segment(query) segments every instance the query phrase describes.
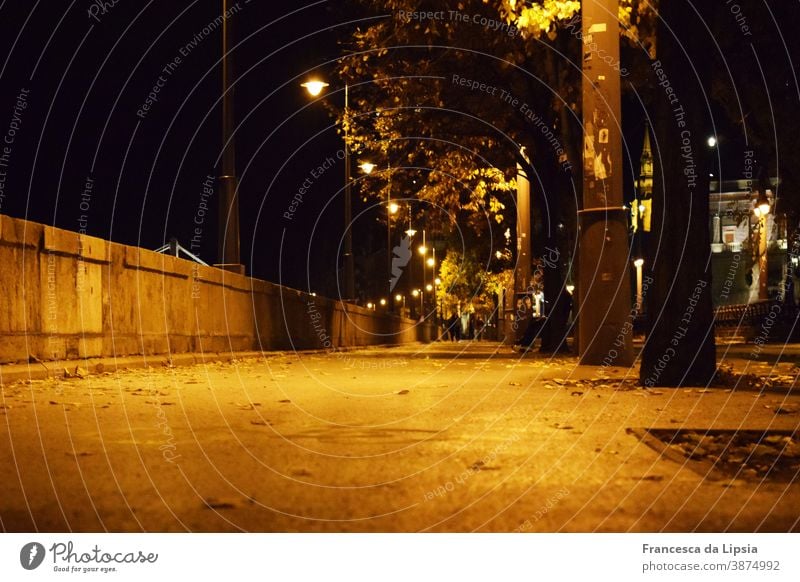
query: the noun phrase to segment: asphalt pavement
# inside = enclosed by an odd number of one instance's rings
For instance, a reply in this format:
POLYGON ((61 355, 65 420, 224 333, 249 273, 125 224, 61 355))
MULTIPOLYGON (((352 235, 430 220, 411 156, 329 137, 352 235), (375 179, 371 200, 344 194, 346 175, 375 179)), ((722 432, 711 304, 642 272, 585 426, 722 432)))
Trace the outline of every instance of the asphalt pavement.
POLYGON ((333 352, 248 354, 235 358, 195 357, 179 367, 174 360, 150 359, 147 367, 85 363, 29 366, 40 371, 27 377, 7 367, 0 400, 0 528, 4 531, 138 531, 395 532, 444 531, 527 532, 800 531, 800 474, 797 469, 800 398, 795 390, 800 350, 794 346, 768 346, 754 357, 751 345, 718 346, 722 368, 719 386, 674 389, 638 387, 636 369, 579 366, 575 357, 515 353, 507 346, 489 342, 437 342, 426 345, 333 352))

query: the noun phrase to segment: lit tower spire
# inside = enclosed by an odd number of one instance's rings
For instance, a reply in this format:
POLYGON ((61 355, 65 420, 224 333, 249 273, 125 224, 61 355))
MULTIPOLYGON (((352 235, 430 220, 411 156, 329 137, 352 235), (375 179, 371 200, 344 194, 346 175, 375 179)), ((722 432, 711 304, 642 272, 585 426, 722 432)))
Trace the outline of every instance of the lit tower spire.
POLYGON ((649 134, 650 130, 648 122, 645 122, 644 140, 640 160, 640 173, 637 181, 636 198, 631 208, 633 228, 635 232, 639 230, 640 220, 643 232, 650 232, 651 228, 652 204, 653 180, 653 159, 650 142, 649 134))

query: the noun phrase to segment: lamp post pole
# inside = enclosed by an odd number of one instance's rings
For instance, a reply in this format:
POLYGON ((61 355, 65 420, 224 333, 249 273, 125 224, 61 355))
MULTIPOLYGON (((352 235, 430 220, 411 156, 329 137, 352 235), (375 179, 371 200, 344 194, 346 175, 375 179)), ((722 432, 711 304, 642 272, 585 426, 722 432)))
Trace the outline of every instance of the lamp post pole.
POLYGON ((767 248, 768 242, 767 238, 768 216, 771 209, 769 200, 767 194, 767 183, 763 177, 763 168, 759 175, 759 187, 758 194, 755 204, 754 212, 759 220, 759 253, 758 258, 759 266, 758 299, 762 301, 768 300, 768 265, 767 248))
POLYGON ((244 269, 240 262, 239 209, 236 195, 237 183, 235 172, 235 153, 233 132, 234 128, 234 112, 233 67, 231 50, 232 46, 232 34, 231 17, 228 12, 228 0, 223 0, 222 28, 223 44, 222 69, 222 137, 223 141, 222 162, 222 174, 219 178, 218 254, 219 266, 225 269, 243 273, 244 269))
POLYGON ((344 218, 345 224, 344 255, 345 295, 344 299, 351 301, 355 299, 354 277, 354 263, 352 251, 352 227, 351 229, 352 215, 351 176, 349 145, 349 86, 345 83, 344 130, 344 148, 345 182, 344 218))
POLYGON ((387 162, 387 204, 386 208, 387 228, 387 284, 389 292, 390 302, 390 312, 394 312, 394 303, 392 300, 393 285, 392 284, 392 247, 391 224, 392 211, 391 190, 391 166, 387 162))
POLYGON ((642 258, 638 258, 633 262, 636 269, 636 314, 641 315, 643 307, 643 266, 644 262, 642 258))
MULTIPOLYGON (((349 84, 344 85, 344 146, 343 150, 344 156, 345 174, 344 197, 344 254, 343 258, 344 276, 344 286, 343 301, 351 301, 355 299, 354 268, 352 249, 352 231, 351 227, 352 215, 351 174, 349 145, 349 84)), ((311 96, 316 97, 322 92, 324 88, 329 86, 327 82, 313 79, 301 84, 307 90, 311 96)))
POLYGON ((760 229, 759 243, 759 300, 764 301, 768 299, 768 284, 767 241, 767 214, 762 214, 759 218, 759 231, 760 229))
POLYGON ((436 250, 435 245, 432 245, 432 271, 431 275, 432 279, 432 302, 433 314, 434 324, 438 325, 437 296, 436 269, 436 250))

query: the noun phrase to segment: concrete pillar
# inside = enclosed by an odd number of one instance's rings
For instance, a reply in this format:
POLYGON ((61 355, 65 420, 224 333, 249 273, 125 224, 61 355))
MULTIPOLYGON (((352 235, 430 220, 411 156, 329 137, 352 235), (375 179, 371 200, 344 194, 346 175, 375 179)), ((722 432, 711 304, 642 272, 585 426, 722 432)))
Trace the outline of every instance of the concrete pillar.
POLYGON ((621 332, 631 309, 630 284, 629 280, 627 211, 623 207, 620 97, 618 0, 584 0, 582 5, 584 161, 583 208, 579 213, 580 242, 579 255, 579 345, 580 363, 586 365, 631 365, 633 360, 630 334, 621 332))

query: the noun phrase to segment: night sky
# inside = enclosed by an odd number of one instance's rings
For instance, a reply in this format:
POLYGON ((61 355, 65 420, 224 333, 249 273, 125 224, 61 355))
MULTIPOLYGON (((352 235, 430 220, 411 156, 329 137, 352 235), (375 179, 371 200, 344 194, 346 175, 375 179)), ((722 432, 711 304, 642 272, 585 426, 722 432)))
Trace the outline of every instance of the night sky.
MULTIPOLYGON (((216 262, 216 195, 204 195, 204 182, 218 175, 222 141, 220 112, 222 35, 218 21, 222 2, 106 2, 84 2, 0 2, 0 123, 3 135, 14 122, 15 133, 7 163, 1 213, 154 250, 173 236, 209 263, 216 262), (156 101, 147 97, 157 88, 156 101)), ((309 172, 342 147, 324 103, 313 103, 299 84, 312 73, 330 74, 333 66, 324 64, 338 55, 340 27, 330 23, 348 20, 339 12, 335 19, 330 2, 262 2, 242 0, 229 4, 235 15, 234 49, 237 170, 240 182, 242 260, 249 274, 308 290, 335 273, 337 248, 341 239, 343 167, 341 162, 316 180, 290 222, 280 219, 309 172), (316 273, 309 284, 305 273, 316 273)), ((334 85, 325 97, 334 106, 343 104, 343 95, 334 85)))
MULTIPOLYGON (((219 160, 222 144, 220 111, 222 36, 218 19, 223 2, 96 2, 91 0, 34 2, 0 0, 0 135, 14 128, 13 142, 1 161, 1 213, 154 250, 174 236, 210 264, 217 261, 216 189, 211 197, 206 184, 220 173, 219 160)), ((230 4, 234 17, 235 116, 238 126, 235 135, 241 223, 241 258, 249 274, 293 287, 335 295, 342 233, 344 167, 336 156, 343 146, 330 113, 344 104, 343 91, 333 78, 334 60, 347 51, 341 42, 355 30, 364 14, 348 13, 349 3, 340 0, 277 2, 239 0, 230 4), (333 86, 314 103, 299 85, 313 75, 325 76, 333 86), (312 183, 299 204, 291 206, 295 194, 320 165, 329 166, 312 183)), ((714 103, 721 145, 712 172, 736 179, 741 169, 741 152, 747 145, 714 103)), ((626 199, 631 200, 643 129, 642 112, 628 100, 623 102, 625 140, 633 159, 625 161, 626 199)), ((771 27, 757 42, 764 66, 785 60, 784 36, 771 27)), ((362 216, 361 236, 355 236, 356 254, 381 250, 357 248, 374 237, 374 219, 355 195, 354 216, 362 216)), ((797 78, 775 79, 772 93, 794 90, 797 78)))

